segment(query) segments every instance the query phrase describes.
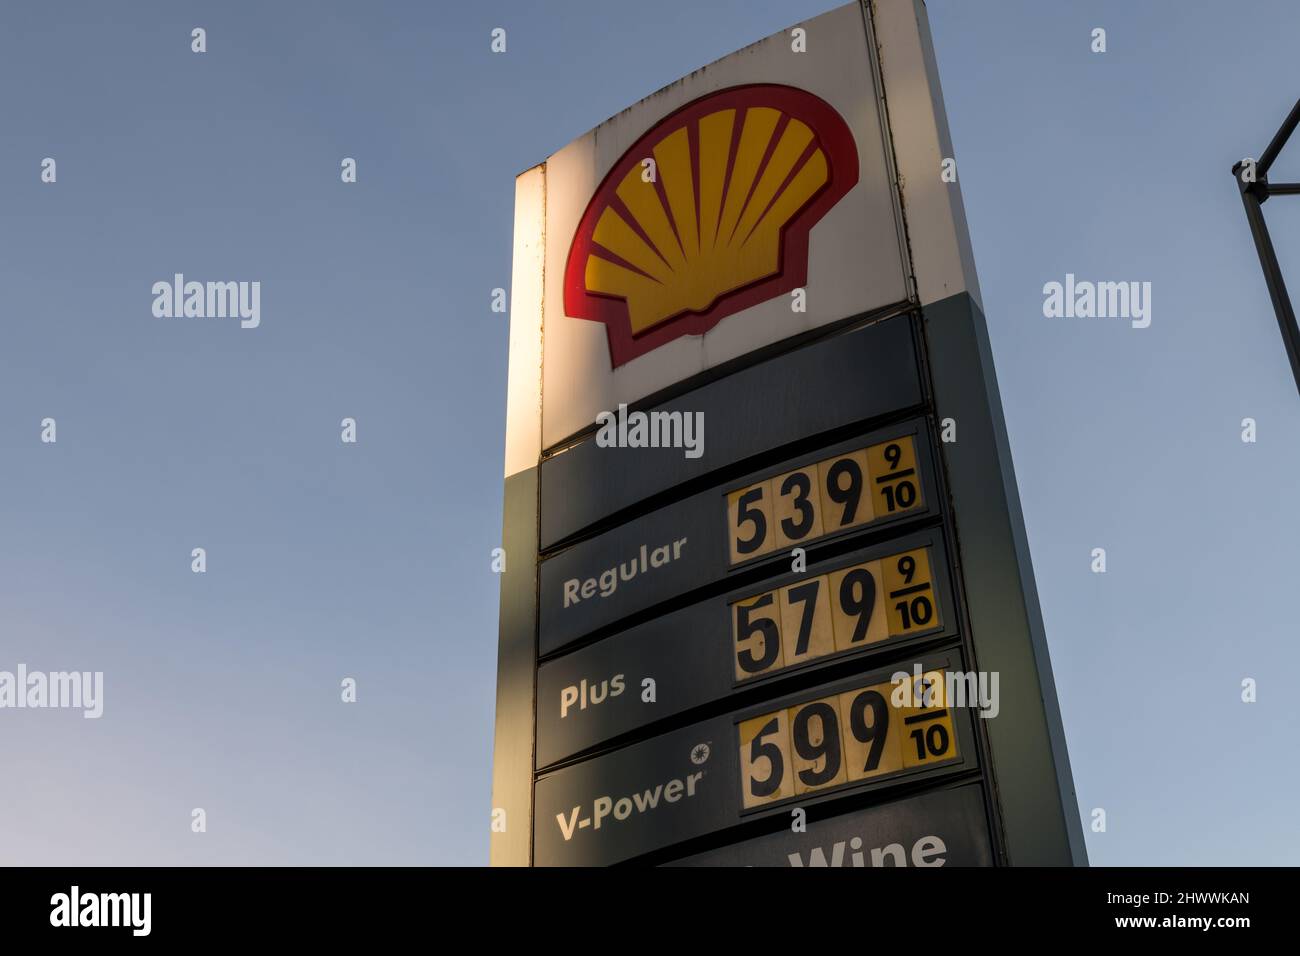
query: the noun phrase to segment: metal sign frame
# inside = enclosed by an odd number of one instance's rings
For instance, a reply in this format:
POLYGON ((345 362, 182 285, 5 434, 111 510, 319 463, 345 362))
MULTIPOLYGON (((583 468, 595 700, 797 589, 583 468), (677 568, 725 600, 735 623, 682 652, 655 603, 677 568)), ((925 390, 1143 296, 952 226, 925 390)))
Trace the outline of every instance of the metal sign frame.
POLYGON ((1247 219, 1275 311, 1285 349, 1297 387, 1300 392, 1300 330, 1262 211, 1262 204, 1272 195, 1300 195, 1300 183, 1269 183, 1268 172, 1277 156, 1300 122, 1300 102, 1298 100, 1254 167, 1254 178, 1248 182, 1244 177, 1246 162, 1235 163, 1231 170, 1238 185, 1247 219))
MULTIPOLYGON (((958 186, 940 179, 943 160, 953 156, 926 16, 922 0, 877 0, 859 3, 893 196, 895 226, 907 273, 907 300, 791 337, 706 371, 635 403, 636 408, 673 407, 673 402, 710 400, 735 410, 734 392, 749 376, 788 373, 815 391, 820 375, 804 370, 822 350, 828 355, 859 342, 883 343, 903 327, 919 392, 889 407, 872 408, 866 389, 825 413, 801 410, 815 418, 802 435, 781 426, 774 447, 759 447, 753 434, 738 434, 707 468, 669 459, 651 475, 628 455, 597 489, 590 432, 546 449, 542 436, 541 380, 547 195, 546 166, 527 171, 517 180, 503 538, 508 561, 502 579, 495 762, 491 862, 496 866, 562 862, 535 858, 535 829, 555 822, 535 819, 535 783, 562 767, 582 767, 631 744, 627 733, 537 765, 537 678, 541 664, 706 597, 771 585, 774 562, 757 561, 667 602, 658 596, 630 616, 591 619, 563 639, 541 634, 543 583, 565 562, 576 565, 603 533, 613 541, 630 526, 651 526, 662 510, 780 468, 790 461, 816 457, 881 428, 894 427, 920 416, 936 466, 930 476, 940 519, 844 540, 843 551, 881 544, 894 535, 941 529, 959 638, 894 647, 851 664, 783 676, 778 697, 785 698, 861 667, 873 671, 923 655, 956 654, 966 668, 999 672, 1002 709, 995 719, 969 719, 974 767, 955 783, 977 783, 982 794, 995 864, 1083 865, 1086 856, 997 382, 958 186), (556 505, 567 490, 591 488, 595 499, 556 505), (941 441, 941 427, 949 419, 956 425, 957 441, 941 441)), ((647 854, 642 862, 663 862, 749 839, 783 826, 778 811, 647 854)), ((668 735, 695 719, 717 720, 760 699, 747 687, 736 696, 652 725, 668 735)), ((869 796, 809 799, 810 806, 862 807, 869 796)), ((866 787, 888 801, 915 791, 913 787, 866 787)), ((809 554, 809 565, 833 554, 839 543, 809 554)), ((716 512, 696 528, 716 527, 716 512)))

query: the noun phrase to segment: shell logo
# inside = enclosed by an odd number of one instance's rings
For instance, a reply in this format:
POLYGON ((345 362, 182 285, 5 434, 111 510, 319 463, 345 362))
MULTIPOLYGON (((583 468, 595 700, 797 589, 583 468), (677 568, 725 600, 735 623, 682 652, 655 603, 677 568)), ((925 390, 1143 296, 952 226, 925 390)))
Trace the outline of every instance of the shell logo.
POLYGON ((663 119, 632 145, 600 184, 580 221, 566 264, 564 291, 565 314, 606 324, 612 364, 615 368, 680 336, 703 334, 728 316, 806 284, 809 230, 858 182, 858 157, 850 127, 829 104, 812 94, 787 85, 736 86, 695 100, 663 119))

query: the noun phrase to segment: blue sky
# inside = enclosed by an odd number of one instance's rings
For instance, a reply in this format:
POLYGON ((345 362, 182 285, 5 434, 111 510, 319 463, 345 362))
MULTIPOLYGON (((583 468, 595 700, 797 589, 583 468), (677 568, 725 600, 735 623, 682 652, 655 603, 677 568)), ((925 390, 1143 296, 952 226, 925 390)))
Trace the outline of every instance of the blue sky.
MULTIPOLYGON (((0 333, 0 666, 105 671, 105 717, 93 722, 65 710, 0 713, 0 823, 0 862, 35 864, 480 864, 487 858, 498 583, 488 556, 499 541, 507 330, 489 295, 509 283, 514 175, 643 95, 720 56, 835 4, 791 1, 510 3, 8 5, 0 14, 0 270, 7 297, 0 333), (262 326, 154 320, 149 287, 178 271, 194 278, 262 281, 262 326), (341 677, 358 679, 357 706, 337 702, 341 677), (57 445, 38 442, 40 419, 57 418, 57 445), (359 182, 339 183, 341 157, 357 158, 359 182), (358 444, 339 443, 342 417, 358 420, 358 444), (507 28, 508 53, 489 53, 489 31, 507 28), (57 159, 58 184, 39 183, 39 161, 57 159), (192 27, 208 29, 208 53, 190 53, 192 27), (190 550, 207 548, 208 573, 190 573, 190 550), (208 833, 190 833, 192 807, 208 811, 208 833)), ((1280 864, 1300 861, 1290 676, 1300 670, 1289 581, 1299 558, 1299 405, 1229 167, 1262 148, 1297 96, 1293 48, 1300 12, 1292 3, 934 1, 930 15, 1081 807, 1107 809, 1108 832, 1087 835, 1094 864, 1280 864), (1042 317, 1042 285, 1065 276, 1152 282, 1152 326, 1042 317), (1092 547, 1108 550, 1107 574, 1089 572, 1092 547), (1240 703, 1242 678, 1258 680, 1258 703, 1240 703), (1106 28, 1108 52, 1089 53, 1089 32, 1106 28), (1240 442, 1245 416, 1258 420, 1259 442, 1240 442)), ((1284 266, 1300 289, 1300 200, 1277 198, 1265 207, 1284 266)), ((1273 176, 1300 180, 1299 142, 1273 176)))

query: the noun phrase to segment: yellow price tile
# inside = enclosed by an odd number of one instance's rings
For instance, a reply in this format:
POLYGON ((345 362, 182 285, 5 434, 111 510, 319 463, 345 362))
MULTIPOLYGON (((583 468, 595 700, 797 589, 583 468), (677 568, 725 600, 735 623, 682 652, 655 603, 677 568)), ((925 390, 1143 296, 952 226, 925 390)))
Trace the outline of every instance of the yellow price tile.
POLYGON ((773 501, 773 530, 776 549, 785 549, 823 536, 824 532, 821 517, 821 505, 818 470, 814 463, 805 467, 771 479, 773 501))
POLYGON ((783 666, 791 666, 833 653, 836 649, 833 626, 831 591, 827 576, 818 576, 780 589, 779 594, 780 604, 783 666))
POLYGON ((835 646, 838 651, 847 651, 887 639, 889 635, 887 620, 883 608, 884 599, 880 560, 862 564, 829 573, 830 591, 835 646))
POLYGON ((945 762, 958 756, 958 746, 943 671, 931 671, 910 679, 911 696, 906 705, 898 711, 902 726, 901 747, 904 767, 910 768, 945 762))
POLYGON ((896 439, 872 446, 866 452, 870 477, 872 503, 877 516, 884 517, 912 510, 923 506, 922 486, 916 464, 914 443, 911 436, 902 436, 896 439))
POLYGON ((780 617, 782 608, 778 602, 776 592, 770 592, 738 602, 732 605, 733 645, 736 680, 745 680, 787 666, 783 656, 780 617))
POLYGON ((793 777, 790 770, 790 744, 787 712, 783 710, 740 723, 740 763, 742 778, 742 803, 746 809, 794 796, 793 777))
POLYGON ((837 696, 802 704, 788 710, 795 794, 801 794, 847 783, 847 778, 842 741, 842 724, 837 696))
POLYGON ((890 699, 894 688, 889 682, 839 694, 840 711, 843 719, 843 743, 846 761, 846 773, 849 781, 858 781, 894 772, 903 768, 902 752, 899 745, 901 726, 898 711, 892 707, 890 699))
POLYGON ((732 492, 727 495, 730 562, 734 564, 771 552, 777 545, 773 525, 772 490, 770 481, 764 481, 732 492))
POLYGON ((823 526, 827 534, 866 523, 874 520, 873 497, 869 484, 869 471, 866 453, 861 450, 821 461, 817 465, 823 526))
POLYGON ((942 623, 932 573, 928 548, 920 548, 886 558, 881 561, 885 591, 883 603, 887 612, 889 633, 894 636, 939 628, 942 623))

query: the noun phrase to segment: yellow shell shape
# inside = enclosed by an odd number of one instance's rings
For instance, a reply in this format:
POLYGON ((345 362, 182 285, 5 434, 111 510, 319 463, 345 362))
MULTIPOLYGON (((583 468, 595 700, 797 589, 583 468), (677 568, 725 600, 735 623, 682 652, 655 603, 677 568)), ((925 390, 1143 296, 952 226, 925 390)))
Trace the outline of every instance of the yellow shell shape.
POLYGON ((659 141, 653 149, 656 172, 671 212, 671 219, 653 182, 643 180, 643 166, 635 164, 615 190, 640 229, 640 234, 610 205, 601 212, 592 238, 645 275, 594 254, 589 255, 585 269, 586 288, 591 292, 625 298, 634 336, 686 311, 702 312, 727 293, 776 274, 780 269, 781 228, 828 182, 827 158, 819 146, 787 184, 786 180, 814 137, 808 125, 792 117, 784 127, 766 166, 758 173, 783 114, 774 108, 752 107, 745 111, 734 163, 725 184, 737 110, 725 109, 703 116, 698 120, 699 161, 698 210, 687 128, 682 126, 659 141))

